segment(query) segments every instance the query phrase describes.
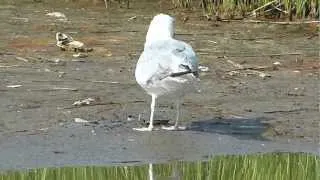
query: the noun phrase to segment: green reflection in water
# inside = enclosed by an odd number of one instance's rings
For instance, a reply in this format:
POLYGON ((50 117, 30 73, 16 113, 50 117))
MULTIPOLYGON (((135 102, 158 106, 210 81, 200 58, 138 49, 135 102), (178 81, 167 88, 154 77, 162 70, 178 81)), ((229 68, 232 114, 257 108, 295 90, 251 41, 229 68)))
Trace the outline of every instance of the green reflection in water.
POLYGON ((268 154, 244 155, 233 155, 215 156, 207 161, 189 162, 173 162, 166 164, 152 164, 137 166, 112 166, 100 167, 96 166, 88 167, 73 167, 51 168, 42 168, 26 171, 10 171, 0 175, 0 180, 103 180, 107 179, 114 180, 142 180, 169 179, 194 180, 240 180, 244 179, 257 180, 320 180, 319 160, 319 156, 302 153, 270 153, 268 154))

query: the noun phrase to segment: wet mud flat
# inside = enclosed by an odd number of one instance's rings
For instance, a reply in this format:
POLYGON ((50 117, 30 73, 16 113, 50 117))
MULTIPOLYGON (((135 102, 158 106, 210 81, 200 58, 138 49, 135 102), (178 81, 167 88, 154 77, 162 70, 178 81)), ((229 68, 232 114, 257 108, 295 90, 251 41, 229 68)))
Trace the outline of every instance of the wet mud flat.
MULTIPOLYGON (((0 34, 0 154, 1 169, 75 164, 140 163, 151 161, 159 162, 174 159, 200 159, 212 154, 227 153, 248 153, 274 151, 300 151, 316 153, 318 149, 319 133, 319 40, 316 24, 288 25, 243 23, 239 22, 225 23, 202 21, 197 13, 179 13, 154 3, 142 2, 133 4, 131 9, 112 8, 107 11, 101 5, 74 3, 31 3, 26 1, 20 4, 1 3, 0 22, 2 30, 0 34), (200 73, 202 93, 186 95, 182 110, 182 122, 188 127, 187 131, 175 132, 158 131, 149 134, 134 132, 132 127, 143 126, 148 119, 150 98, 136 83, 133 75, 136 62, 142 50, 147 27, 152 17, 159 12, 165 12, 177 16, 177 25, 176 37, 191 44, 197 53, 202 66, 206 66, 210 70, 200 73), (62 51, 55 45, 55 34, 59 31, 65 33, 93 48, 86 58, 73 58, 74 52, 62 51), (66 20, 45 15, 50 12, 60 12, 66 14, 66 20), (74 102, 92 98, 88 105, 74 105, 74 102), (187 22, 183 22, 184 17, 189 17, 187 22)), ((169 121, 174 117, 175 111, 172 100, 161 97, 155 117, 160 120, 169 121)))

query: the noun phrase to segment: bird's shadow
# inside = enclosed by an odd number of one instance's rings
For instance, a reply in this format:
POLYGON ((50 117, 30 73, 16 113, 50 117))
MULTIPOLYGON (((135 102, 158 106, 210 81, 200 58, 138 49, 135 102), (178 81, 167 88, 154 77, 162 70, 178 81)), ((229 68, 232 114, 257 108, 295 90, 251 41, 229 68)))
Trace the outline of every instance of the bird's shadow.
POLYGON ((262 122, 267 120, 268 119, 264 117, 252 118, 242 118, 236 117, 238 118, 219 118, 209 119, 191 122, 191 124, 189 124, 187 129, 191 131, 205 132, 210 133, 214 133, 233 136, 239 139, 248 139, 263 140, 267 140, 262 135, 267 129, 269 124, 262 122))

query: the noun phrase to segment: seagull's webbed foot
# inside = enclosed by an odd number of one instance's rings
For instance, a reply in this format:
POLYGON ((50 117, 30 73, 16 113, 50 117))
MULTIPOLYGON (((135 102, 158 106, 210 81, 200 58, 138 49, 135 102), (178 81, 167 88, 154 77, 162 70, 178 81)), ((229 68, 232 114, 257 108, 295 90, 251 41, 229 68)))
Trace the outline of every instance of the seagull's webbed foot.
POLYGON ((144 127, 142 128, 133 128, 133 130, 138 131, 144 132, 145 131, 151 131, 155 128, 151 127, 144 127))
POLYGON ((179 130, 186 130, 186 126, 162 126, 161 129, 170 131, 179 130))

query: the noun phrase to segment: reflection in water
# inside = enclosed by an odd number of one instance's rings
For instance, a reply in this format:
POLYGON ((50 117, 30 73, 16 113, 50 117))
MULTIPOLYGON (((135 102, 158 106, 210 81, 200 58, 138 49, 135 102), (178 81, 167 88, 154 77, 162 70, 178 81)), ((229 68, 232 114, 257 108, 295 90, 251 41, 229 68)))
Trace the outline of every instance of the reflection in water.
MULTIPOLYGON (((168 176, 164 177, 165 179, 170 178, 170 180, 178 180, 182 179, 180 177, 179 169, 177 167, 177 162, 173 162, 175 163, 172 163, 172 170, 171 175, 169 178, 168 176)), ((157 177, 156 179, 153 173, 153 164, 151 163, 149 163, 148 173, 149 175, 149 179, 147 180, 157 180, 157 177)))
POLYGON ((149 175, 149 180, 154 180, 153 171, 153 164, 149 163, 149 171, 148 169, 149 175))
POLYGON ((243 179, 290 180, 308 180, 317 179, 317 172, 316 170, 319 165, 319 156, 302 153, 272 153, 270 154, 242 155, 216 156, 207 161, 187 162, 173 162, 166 164, 152 164, 137 166, 116 166, 98 167, 94 166, 90 167, 73 167, 51 168, 43 168, 26 171, 11 171, 0 174, 0 180, 35 180, 39 179, 44 180, 48 180, 61 179, 70 180, 74 179, 79 180, 102 180, 106 179, 115 180, 157 180, 161 179, 182 180, 187 180, 218 179, 222 180, 239 179, 243 179))

